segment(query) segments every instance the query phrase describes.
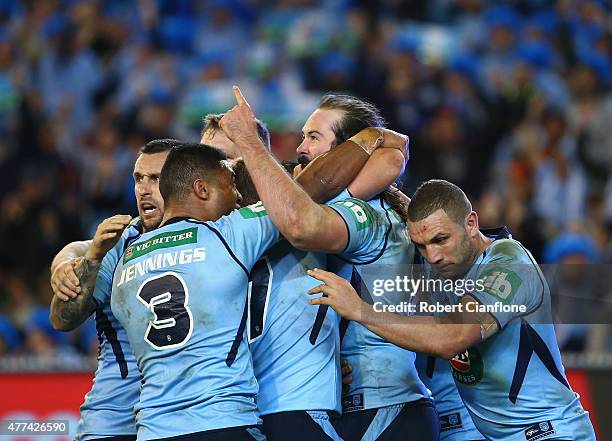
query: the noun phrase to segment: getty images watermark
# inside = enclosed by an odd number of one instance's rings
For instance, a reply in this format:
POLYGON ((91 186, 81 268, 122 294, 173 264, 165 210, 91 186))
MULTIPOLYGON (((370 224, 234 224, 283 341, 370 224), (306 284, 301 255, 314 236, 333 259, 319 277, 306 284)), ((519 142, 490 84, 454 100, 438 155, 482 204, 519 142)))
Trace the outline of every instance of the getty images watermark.
POLYGON ((467 273, 457 278, 444 278, 439 272, 445 268, 419 264, 372 264, 359 267, 351 274, 342 276, 349 278, 362 299, 378 312, 393 312, 400 315, 422 315, 458 313, 487 312, 494 314, 508 314, 513 317, 530 315, 530 321, 540 323, 579 324, 612 324, 612 264, 576 264, 536 265, 528 263, 514 263, 503 261, 476 265, 470 268, 467 273), (553 313, 529 315, 537 311, 542 311, 541 307, 553 313), (474 301, 463 301, 466 295, 473 297, 474 301))
POLYGON ((514 272, 497 270, 488 272, 477 279, 445 279, 421 277, 398 276, 383 279, 379 278, 372 280, 371 289, 374 311, 379 312, 389 312, 405 314, 428 314, 478 312, 505 312, 524 313, 528 310, 525 304, 513 304, 507 300, 512 300, 513 291, 521 281, 514 272), (460 298, 466 294, 472 294, 485 291, 499 299, 489 304, 483 304, 476 302, 463 303, 459 302, 448 302, 451 295, 455 299, 460 298), (390 303, 388 298, 381 299, 390 293, 404 293, 409 299, 390 303), (419 300, 414 299, 418 295, 419 300))

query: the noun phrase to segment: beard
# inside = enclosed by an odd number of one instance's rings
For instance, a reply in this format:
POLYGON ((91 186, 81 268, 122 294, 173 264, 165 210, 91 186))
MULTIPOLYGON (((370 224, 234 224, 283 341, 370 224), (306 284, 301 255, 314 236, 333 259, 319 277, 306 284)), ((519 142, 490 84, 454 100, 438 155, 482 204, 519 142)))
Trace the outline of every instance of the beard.
POLYGON ((151 219, 145 220, 141 217, 142 226, 145 232, 147 232, 151 231, 155 229, 160 225, 162 220, 162 216, 161 215, 151 219))
POLYGON ((478 251, 477 249, 469 238, 466 231, 464 239, 461 244, 458 251, 456 259, 457 263, 454 265, 453 272, 454 279, 460 278, 465 276, 469 272, 471 268, 478 256, 478 251))
POLYGON ((302 154, 298 156, 297 162, 304 167, 305 167, 312 161, 305 155, 302 154))

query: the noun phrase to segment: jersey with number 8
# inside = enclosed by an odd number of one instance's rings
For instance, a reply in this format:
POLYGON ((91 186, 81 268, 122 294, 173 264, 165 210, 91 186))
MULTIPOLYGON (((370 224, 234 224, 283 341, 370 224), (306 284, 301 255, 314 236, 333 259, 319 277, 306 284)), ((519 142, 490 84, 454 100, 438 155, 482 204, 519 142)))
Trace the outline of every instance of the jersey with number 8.
POLYGON ((257 388, 246 340, 247 296, 248 274, 257 260, 278 238, 278 232, 266 214, 258 212, 247 207, 215 222, 204 222, 181 218, 171 219, 161 228, 143 235, 127 247, 114 274, 111 304, 113 312, 124 327, 143 376, 140 403, 136 406, 138 439, 148 440, 222 428, 260 424, 255 402, 257 388))
MULTIPOLYGON (((394 304, 410 300, 405 292, 395 292, 373 297, 369 290, 375 279, 392 279, 406 269, 408 264, 413 262, 414 248, 404 235, 405 225, 382 197, 366 202, 351 197, 329 205, 345 220, 349 234, 348 244, 340 259, 329 257, 330 269, 351 282, 363 300, 371 303, 394 304)), ((415 353, 391 344, 356 322, 345 322, 340 326, 341 342, 341 357, 347 359, 352 368, 353 380, 342 400, 343 412, 347 413, 389 406, 432 398, 430 393, 419 378, 415 366, 415 353)))

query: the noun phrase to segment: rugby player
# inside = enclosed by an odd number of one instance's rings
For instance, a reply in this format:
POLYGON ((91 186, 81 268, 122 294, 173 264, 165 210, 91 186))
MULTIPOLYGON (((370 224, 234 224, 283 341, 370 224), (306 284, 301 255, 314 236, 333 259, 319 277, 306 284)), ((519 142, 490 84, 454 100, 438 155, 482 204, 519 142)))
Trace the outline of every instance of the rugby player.
MULTIPOLYGON (((399 264, 412 259, 406 256, 415 251, 403 234, 404 227, 385 199, 376 197, 369 204, 353 198, 345 198, 327 206, 317 204, 288 177, 257 139, 252 111, 237 87, 234 87, 237 105, 222 117, 221 127, 229 138, 237 145, 258 191, 268 212, 285 237, 297 248, 340 254, 349 261, 346 266, 349 279, 355 263, 360 265, 379 261, 399 264)), ((341 350, 354 368, 351 401, 343 410, 347 413, 333 425, 344 440, 375 439, 405 439, 406 433, 414 434, 420 440, 438 439, 439 423, 430 394, 418 377, 414 364, 414 353, 385 342, 359 325, 345 335, 341 350), (365 345, 366 336, 368 332, 376 342, 365 345), (352 392, 359 386, 358 393, 352 392)), ((319 108, 311 115, 304 128, 305 143, 312 144, 312 156, 334 153, 333 146, 345 140, 343 133, 350 134, 379 121, 378 114, 367 104, 350 97, 326 97, 319 108), (376 122, 363 124, 359 118, 366 114, 376 122), (324 107, 333 102, 337 103, 338 108, 324 107)))
MULTIPOLYGON (((343 182, 341 178, 339 181, 337 175, 334 180, 332 178, 336 171, 334 167, 332 167, 331 175, 330 177, 330 172, 321 174, 323 170, 321 168, 313 167, 309 167, 303 175, 306 179, 302 180, 307 183, 307 177, 309 174, 309 170, 313 170, 312 179, 316 177, 323 177, 323 181, 332 184, 335 182, 343 182)), ((359 157, 359 153, 363 153, 362 149, 352 150, 349 148, 355 146, 348 145, 349 149, 344 153, 347 158, 341 162, 345 163, 344 169, 351 169, 345 165, 349 164, 358 164, 357 160, 353 159, 359 157)), ((265 126, 258 121, 257 123, 258 131, 262 137, 262 142, 267 142, 269 138, 265 130, 265 126), (261 135, 263 132, 263 136, 261 135)), ((73 296, 77 294, 73 292, 78 286, 78 279, 73 282, 73 286, 68 286, 64 283, 57 283, 56 286, 64 286, 64 289, 67 288, 71 291, 68 293, 73 296)), ((112 421, 108 421, 98 420, 102 427, 112 427, 112 421)), ((107 371, 105 367, 107 365, 102 365, 98 372, 98 376, 107 371)), ((60 282, 63 279, 68 279, 72 274, 65 273, 59 278, 60 282)), ((310 186, 316 190, 321 191, 321 185, 316 186, 310 186)), ((368 155, 362 156, 360 160, 362 165, 368 155)), ((345 150, 345 146, 341 146, 338 150, 338 153, 345 150)), ((125 415, 131 415, 131 412, 126 410, 125 415)), ((54 279, 58 280, 57 273, 56 271, 54 279)), ((126 383, 124 382, 121 384, 125 387, 127 387, 126 383)), ((109 371, 114 372, 114 370, 108 369, 109 371)), ((214 138, 219 139, 219 135, 214 138)), ((329 158, 333 162, 334 158, 329 158)), ((114 264, 110 266, 114 269, 114 264)), ((374 138, 375 139, 372 140, 373 144, 376 139, 374 138)), ((96 395, 100 396, 100 392, 96 395)), ((55 260, 59 260, 59 257, 55 260)), ((98 386, 98 391, 100 388, 98 386)), ((161 200, 161 197, 158 198, 161 200)), ((354 175, 356 172, 352 174, 354 175)))
MULTIPOLYGON (((98 365, 94 378, 92 389, 86 396, 80 412, 81 417, 77 433, 77 441, 118 436, 118 441, 128 441, 135 438, 136 429, 133 408, 139 396, 140 377, 124 331, 112 314, 108 300, 110 294, 112 274, 118 257, 117 253, 121 248, 125 239, 135 234, 140 227, 145 232, 157 228, 163 216, 163 200, 159 192, 158 181, 162 166, 168 151, 177 140, 152 140, 140 150, 134 169, 135 193, 139 217, 132 221, 132 225, 121 235, 125 222, 129 222, 129 216, 114 216, 104 221, 98 228, 96 242, 100 242, 100 235, 108 233, 107 246, 112 246, 114 240, 118 241, 101 265, 103 275, 96 280, 97 271, 92 267, 89 277, 94 281, 98 305, 95 311, 97 329, 100 342, 98 365)), ((81 291, 79 278, 75 273, 75 266, 82 263, 82 258, 92 246, 93 240, 72 242, 63 248, 54 259, 51 266, 51 284, 54 294, 51 306, 50 321, 56 329, 67 331, 74 329, 91 315, 92 304, 87 307, 84 296, 67 305, 61 304, 77 298, 81 291), (72 314, 69 320, 62 319, 61 314, 72 314)), ((220 117, 209 113, 204 119, 204 130, 211 138, 215 135, 209 130, 220 117)), ((269 134, 264 124, 257 119, 257 129, 263 143, 269 148, 269 134)), ((215 141, 224 147, 222 131, 215 141)), ((92 255, 104 256, 98 246, 98 251, 92 250, 92 255)))
MULTIPOLYGON (((315 309, 308 304, 307 291, 316 285, 316 281, 307 275, 307 268, 326 267, 327 259, 324 254, 297 250, 284 240, 268 250, 264 258, 255 265, 250 278, 248 332, 255 373, 259 386, 258 407, 262 415, 264 430, 269 441, 292 439, 296 441, 337 440, 341 439, 330 422, 329 413, 338 414, 341 409, 340 400, 339 341, 338 316, 326 307, 315 309)), ((383 143, 372 155, 366 164, 373 162, 378 165, 379 172, 388 167, 388 161, 382 161, 389 148, 405 148, 406 139, 388 130, 380 130, 384 137, 383 143)), ((243 203, 248 206, 260 200, 242 160, 234 165, 238 190, 243 196, 243 203)), ((329 155, 313 162, 299 175, 298 180, 308 180, 313 166, 340 163, 347 167, 347 161, 338 156, 336 160, 329 155)), ((399 163, 394 166, 399 170, 403 169, 405 159, 400 155, 399 163)), ((350 185, 360 185, 356 180, 350 185)), ((342 145, 335 153, 344 149, 342 145)), ((345 361, 344 370, 349 369, 345 361)))
MULTIPOLYGON (((344 102, 331 94, 322 99, 317 110, 310 116, 303 129, 303 140, 297 150, 300 164, 307 164, 312 160, 332 148, 346 136, 358 127, 360 111, 363 119, 367 114, 367 109, 349 99, 344 102), (343 121, 341 117, 348 111, 356 115, 352 118, 348 118, 343 121)), ((416 354, 416 366, 420 378, 434 396, 436 409, 440 416, 440 438, 446 441, 471 439, 475 440, 483 438, 476 429, 458 393, 449 369, 443 365, 437 365, 435 378, 431 369, 435 366, 435 361, 422 354, 416 354)), ((389 157, 387 173, 378 171, 370 174, 367 163, 360 175, 348 188, 350 194, 358 198, 367 200, 378 194, 369 190, 377 183, 384 188, 393 177, 394 171, 393 158, 389 157)), ((350 386, 345 394, 345 410, 355 411, 354 400, 361 398, 361 391, 368 385, 360 386, 363 381, 363 373, 355 372, 355 379, 351 378, 350 386)), ((343 344, 343 355, 351 354, 357 344, 350 340, 355 333, 354 329, 364 331, 358 324, 350 324, 346 330, 349 337, 343 344)), ((363 417, 358 411, 349 417, 345 415, 342 422, 354 427, 352 420, 363 417)), ((354 362, 354 358, 368 359, 362 344, 360 357, 351 357, 353 363, 357 366, 368 368, 367 364, 354 362)), ((376 366, 371 366, 378 371, 370 375, 371 380, 381 375, 376 366)), ((388 386, 392 395, 393 383, 397 378, 392 376, 388 386)), ((363 408, 366 410, 374 407, 371 402, 363 408)), ((353 280, 360 275, 356 272, 355 276, 348 274, 353 280)), ((391 403, 394 399, 387 399, 385 403, 391 403)), ((385 264, 384 260, 379 262, 381 266, 385 264)), ((337 267, 335 272, 342 272, 337 267)), ((395 356, 400 357, 401 351, 395 356)), ((343 276, 347 276, 346 271, 343 276)))
POLYGON ((138 439, 244 440, 263 439, 255 403, 257 388, 244 335, 246 294, 245 289, 250 268, 260 256, 279 237, 276 228, 264 217, 247 217, 244 212, 235 211, 232 215, 221 218, 236 208, 240 198, 233 181, 233 174, 222 151, 199 144, 181 143, 169 153, 160 178, 160 191, 164 199, 165 211, 161 226, 156 230, 142 235, 130 242, 123 252, 115 272, 111 302, 112 311, 125 328, 143 377, 140 399, 135 408, 138 418, 138 439))
POLYGON ((342 316, 359 322, 385 339, 406 348, 434 355, 449 360, 456 384, 478 430, 488 439, 496 441, 515 441, 555 440, 594 441, 595 437, 592 425, 575 392, 571 389, 564 372, 552 322, 550 294, 547 283, 534 259, 521 243, 512 239, 506 227, 493 230, 479 230, 478 218, 464 192, 453 184, 443 180, 432 180, 421 185, 414 194, 408 209, 408 225, 411 238, 435 275, 446 280, 481 280, 483 289, 475 289, 461 297, 448 292, 441 300, 452 305, 464 305, 461 313, 442 316, 405 316, 375 311, 361 300, 350 285, 332 273, 320 270, 313 271, 312 275, 324 283, 310 292, 327 294, 311 301, 315 305, 330 305, 342 316), (525 312, 517 312, 521 308, 506 308, 510 306, 525 307, 525 312))
MULTIPOLYGON (((249 296, 248 336, 259 390, 257 404, 262 416, 264 430, 269 440, 319 440, 340 439, 330 423, 329 411, 340 412, 340 389, 338 317, 326 308, 315 310, 309 307, 306 293, 316 282, 305 273, 308 268, 326 265, 326 256, 297 250, 284 241, 272 247, 256 265, 250 275, 249 296)), ((323 201, 342 189, 337 185, 344 180, 338 175, 350 173, 354 169, 353 177, 368 157, 360 147, 349 143, 341 146, 331 154, 312 163, 297 177, 313 198, 323 201), (329 191, 321 191, 308 183, 326 183, 329 191)), ((388 156, 394 156, 390 148, 405 148, 405 139, 388 130, 376 130, 368 137, 367 129, 361 136, 352 137, 372 151, 382 134, 382 143, 365 166, 380 173, 387 173, 390 166, 388 156)), ((221 143, 223 150, 238 156, 238 148, 219 129, 219 116, 205 118, 202 140, 221 143)), ((250 205, 260 201, 241 160, 234 164, 238 189, 243 196, 243 205, 250 205)), ((392 165, 400 173, 404 166, 404 157, 399 155, 400 160, 392 165)), ((263 207, 257 204, 257 210, 262 211, 263 207)))
MULTIPOLYGON (((296 250, 286 242, 281 242, 266 252, 265 257, 256 264, 250 276, 248 334, 256 377, 259 384, 258 407, 262 415, 264 430, 269 440, 320 440, 339 439, 329 420, 328 411, 340 412, 340 390, 338 317, 325 307, 317 311, 309 307, 306 293, 316 282, 305 273, 308 268, 327 265, 325 255, 296 250)), ((353 177, 368 157, 360 147, 349 143, 339 147, 333 154, 311 163, 297 179, 315 199, 323 201, 342 189, 337 185, 344 180, 339 176, 354 170, 353 177), (327 191, 322 191, 308 183, 326 183, 327 191)), ((406 140, 390 131, 373 131, 373 136, 368 136, 367 130, 354 139, 373 150, 382 134, 382 143, 366 163, 366 168, 377 169, 377 173, 387 173, 390 166, 389 156, 397 157, 386 147, 405 148, 406 140)), ((238 148, 222 132, 218 134, 220 115, 207 116, 202 140, 222 144, 223 150, 235 156, 239 154, 238 148)), ((241 161, 234 164, 239 191, 243 196, 243 205, 251 205, 260 200, 241 161)), ((404 157, 400 155, 393 167, 400 173, 404 166, 404 157)))
POLYGON ((77 429, 76 440, 104 439, 110 441, 128 441, 136 439, 134 407, 139 397, 141 376, 125 332, 112 313, 109 300, 113 272, 124 242, 140 233, 155 229, 161 221, 164 207, 163 200, 159 192, 158 181, 162 166, 170 149, 177 141, 169 139, 151 141, 141 148, 134 166, 134 188, 139 216, 132 223, 130 215, 119 215, 108 218, 100 224, 92 241, 77 242, 67 245, 53 260, 51 284, 55 293, 51 303, 50 320, 55 329, 69 331, 77 327, 95 312, 96 324, 100 345, 97 368, 92 385, 80 410, 81 418, 77 429))
POLYGON ((157 230, 145 233, 127 242, 114 274, 111 304, 113 313, 125 328, 143 377, 140 399, 136 406, 138 439, 219 440, 263 439, 255 401, 257 388, 246 340, 247 308, 247 285, 249 273, 264 252, 280 237, 264 210, 254 205, 231 213, 241 198, 234 185, 233 174, 219 149, 199 144, 181 143, 171 150, 161 173, 160 190, 165 202, 164 220, 157 230))

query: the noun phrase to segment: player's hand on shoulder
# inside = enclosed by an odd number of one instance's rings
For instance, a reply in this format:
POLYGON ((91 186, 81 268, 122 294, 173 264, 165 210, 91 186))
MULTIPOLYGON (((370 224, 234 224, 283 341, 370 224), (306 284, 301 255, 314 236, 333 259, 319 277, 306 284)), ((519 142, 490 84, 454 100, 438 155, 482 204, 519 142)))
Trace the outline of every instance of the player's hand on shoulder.
POLYGON ((131 219, 131 215, 115 215, 103 220, 98 226, 92 241, 92 244, 85 256, 86 259, 91 262, 97 262, 101 261, 105 254, 116 244, 125 228, 129 225, 131 219))
POLYGON ((60 300, 66 302, 73 298, 76 298, 81 291, 79 280, 75 273, 73 264, 76 259, 68 259, 59 264, 56 268, 51 277, 51 285, 54 295, 60 300))

